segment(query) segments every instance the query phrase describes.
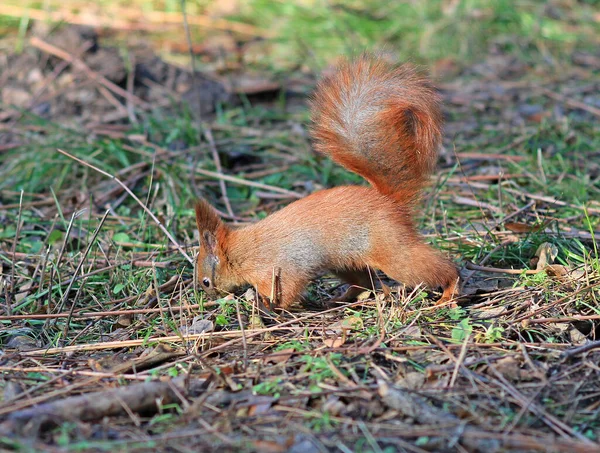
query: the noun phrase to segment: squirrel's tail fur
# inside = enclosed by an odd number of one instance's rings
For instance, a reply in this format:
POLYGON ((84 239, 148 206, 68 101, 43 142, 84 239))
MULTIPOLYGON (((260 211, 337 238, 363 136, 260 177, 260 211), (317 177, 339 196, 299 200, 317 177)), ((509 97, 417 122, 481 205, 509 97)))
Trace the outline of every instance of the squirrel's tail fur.
POLYGON ((437 149, 441 140, 442 118, 440 107, 440 96, 427 78, 419 74, 412 65, 406 64, 396 67, 366 53, 354 60, 343 62, 333 74, 325 77, 319 82, 311 103, 312 134, 317 151, 327 155, 339 164, 365 178, 380 192, 405 204, 414 202, 423 187, 427 182, 437 160, 437 149))

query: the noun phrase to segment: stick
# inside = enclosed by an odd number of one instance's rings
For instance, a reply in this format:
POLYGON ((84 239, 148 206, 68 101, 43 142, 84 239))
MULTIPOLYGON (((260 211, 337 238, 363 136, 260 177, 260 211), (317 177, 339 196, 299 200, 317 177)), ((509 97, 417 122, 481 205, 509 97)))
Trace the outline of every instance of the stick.
POLYGON ((196 172, 216 179, 220 179, 241 185, 258 188, 284 194, 290 197, 299 199, 305 197, 302 194, 275 186, 265 184, 247 180, 242 178, 232 176, 198 168, 196 168, 196 172))
POLYGON ((35 421, 36 426, 42 428, 51 421, 55 421, 57 417, 72 420, 87 421, 100 419, 107 416, 116 415, 132 412, 158 411, 162 405, 174 403, 180 401, 179 396, 198 392, 204 385, 206 381, 197 379, 187 383, 185 375, 167 382, 156 381, 140 383, 113 389, 76 396, 44 404, 12 413, 6 421, 0 425, 0 435, 13 435, 17 433, 26 434, 27 428, 31 428, 30 422, 35 421))
POLYGON ((546 269, 536 270, 528 270, 522 269, 524 270, 514 269, 506 269, 491 267, 477 265, 473 263, 467 262, 465 268, 469 270, 481 271, 491 273, 503 273, 516 275, 520 275, 524 274, 528 275, 537 274, 545 270, 546 269))

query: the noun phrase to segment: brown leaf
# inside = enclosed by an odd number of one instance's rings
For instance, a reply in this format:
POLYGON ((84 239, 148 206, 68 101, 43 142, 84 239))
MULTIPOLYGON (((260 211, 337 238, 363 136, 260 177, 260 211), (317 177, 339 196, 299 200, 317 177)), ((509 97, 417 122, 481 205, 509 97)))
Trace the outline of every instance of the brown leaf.
POLYGON ((346 335, 344 331, 341 336, 335 336, 323 339, 323 342, 326 347, 333 348, 337 348, 341 346, 345 343, 346 339, 346 335))
POLYGON ((133 319, 133 315, 127 314, 129 315, 120 315, 117 319, 116 326, 123 327, 127 327, 131 325, 133 319))
POLYGON ((355 330, 363 330, 364 324, 362 318, 355 316, 350 316, 331 325, 328 329, 336 332, 340 331, 355 330))
POLYGON ((543 227, 543 225, 530 225, 525 223, 517 222, 505 222, 504 227, 508 230, 517 233, 527 233, 540 231, 543 227))
POLYGON ((286 362, 291 358, 295 351, 293 348, 287 348, 275 352, 264 357, 264 363, 270 363, 277 364, 286 362))
POLYGON ((400 386, 404 388, 411 389, 415 390, 420 388, 424 385, 425 381, 425 374, 420 372, 407 372, 406 375, 396 380, 395 384, 400 386))
POLYGON ((190 335, 193 334, 200 334, 206 332, 211 332, 214 330, 214 326, 213 322, 207 319, 203 319, 202 316, 197 316, 193 318, 192 326, 181 326, 180 331, 184 334, 190 335))
POLYGON ((552 263, 558 254, 558 249, 556 245, 547 242, 543 242, 538 248, 535 255, 538 259, 536 270, 542 270, 547 266, 552 263))
POLYGON ((288 451, 288 446, 286 445, 280 444, 274 441, 261 440, 257 440, 252 442, 256 449, 256 451, 259 451, 267 453, 284 453, 288 451))
POLYGON ((523 373, 520 366, 520 362, 516 358, 512 356, 508 356, 499 360, 493 365, 495 370, 511 381, 517 380, 521 380, 523 377, 523 373))

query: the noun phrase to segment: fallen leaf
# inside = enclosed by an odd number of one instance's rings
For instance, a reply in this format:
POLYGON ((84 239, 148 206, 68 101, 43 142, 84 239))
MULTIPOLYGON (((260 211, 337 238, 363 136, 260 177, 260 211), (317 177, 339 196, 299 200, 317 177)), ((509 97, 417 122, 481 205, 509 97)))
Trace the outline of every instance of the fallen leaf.
POLYGON ((575 328, 573 328, 569 330, 569 336, 570 340, 573 345, 581 345, 585 343, 587 339, 587 338, 582 332, 575 328))
POLYGON ((495 307, 487 308, 483 310, 471 310, 470 314, 473 319, 482 320, 496 318, 508 310, 505 306, 497 306, 495 307))
POLYGON ((415 390, 421 388, 424 384, 426 379, 424 373, 418 372, 407 372, 406 375, 396 380, 395 384, 405 388, 415 390))
POLYGON ((326 347, 333 348, 337 348, 341 346, 345 343, 346 339, 346 335, 344 330, 341 336, 335 336, 323 339, 323 342, 326 347))
POLYGON ((193 320, 191 326, 183 326, 180 328, 180 332, 187 335, 196 334, 200 334, 206 332, 210 332, 214 330, 214 326, 213 322, 207 319, 203 319, 202 316, 196 316, 193 320))
POLYGON ((328 329, 333 331, 354 330, 363 330, 364 324, 362 318, 355 316, 350 316, 331 325, 328 329))
POLYGON ((535 254, 536 257, 538 257, 538 261, 536 267, 537 270, 541 270, 543 269, 554 261, 558 254, 558 250, 557 246, 548 242, 543 242, 538 248, 535 254))
POLYGON ((276 364, 283 363, 287 362, 292 356, 295 351, 293 348, 288 348, 280 350, 268 355, 263 358, 265 363, 272 363, 276 364))
POLYGON ((544 225, 533 225, 517 222, 505 222, 504 227, 508 230, 517 233, 523 233, 536 232, 542 229, 544 225))
POLYGON ((499 360, 493 365, 496 371, 503 375, 505 377, 510 380, 521 380, 521 374, 520 363, 515 357, 509 356, 503 358, 499 360))
POLYGON ((416 325, 410 325, 406 327, 403 331, 403 335, 409 338, 417 339, 421 338, 422 334, 422 332, 419 326, 415 324, 416 325))
POLYGON ((343 402, 340 401, 339 397, 335 396, 336 395, 331 395, 323 404, 321 408, 321 412, 326 413, 333 416, 337 416, 341 414, 345 410, 346 406, 343 402))
POLYGON ((133 316, 128 314, 129 315, 120 315, 117 319, 116 325, 120 327, 127 327, 131 325, 133 320, 133 316))

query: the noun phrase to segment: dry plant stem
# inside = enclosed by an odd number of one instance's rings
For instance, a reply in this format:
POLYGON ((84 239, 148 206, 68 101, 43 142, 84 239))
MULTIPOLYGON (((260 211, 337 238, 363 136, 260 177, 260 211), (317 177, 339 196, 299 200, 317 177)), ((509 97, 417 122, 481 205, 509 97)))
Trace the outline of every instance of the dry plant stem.
POLYGON ((455 384, 458 377, 458 373, 461 366, 463 366, 466 357, 467 347, 471 335, 470 334, 466 336, 461 348, 458 359, 456 361, 450 383, 450 387, 453 388, 455 384))
MULTIPOLYGON (((109 211, 106 211, 101 220, 98 226, 94 232, 78 265, 73 275, 77 275, 79 274, 96 239, 106 220, 109 211)), ((72 302, 63 332, 63 341, 67 336, 69 327, 77 300, 77 296, 72 302)), ((58 311, 61 311, 68 297, 74 282, 73 278, 70 284, 69 284, 59 305, 58 311)), ((80 288, 81 289, 85 283, 85 279, 80 288)))
MULTIPOLYGON (((133 95, 134 84, 135 76, 135 57, 133 53, 129 53, 128 56, 129 66, 129 70, 127 75, 126 86, 128 92, 133 95)), ((126 98, 126 106, 129 119, 131 123, 135 124, 138 122, 135 114, 134 105, 130 98, 126 98)))
MULTIPOLYGON (((24 192, 21 190, 20 196, 18 216, 17 220, 17 224, 15 236, 12 245, 12 253, 14 257, 16 251, 16 247, 20 233, 21 228, 22 210, 22 206, 23 196, 24 192)), ((15 278, 15 272, 16 264, 14 260, 13 260, 11 268, 11 274, 10 289, 9 293, 11 297, 11 299, 6 298, 6 311, 7 315, 12 315, 11 305, 12 301, 11 300, 14 296, 15 278)))
POLYGON ((49 278, 49 282, 48 299, 47 308, 49 314, 52 309, 52 289, 54 285, 53 283, 55 274, 55 270, 60 266, 72 228, 75 218, 79 216, 82 211, 78 211, 73 213, 69 222, 62 245, 57 258, 56 262, 56 266, 52 266, 49 278))
MULTIPOLYGON (((58 374, 58 380, 64 379, 65 376, 73 376, 92 377, 114 379, 122 379, 134 381, 146 381, 149 376, 138 373, 134 374, 125 374, 109 372, 61 369, 44 367, 20 367, 0 366, 0 371, 7 372, 13 372, 21 374, 26 373, 35 373, 58 374)), ((22 394, 18 394, 19 397, 23 398, 22 394)), ((27 393, 31 394, 32 392, 27 393)))
POLYGON ((247 180, 239 177, 235 177, 228 175, 215 172, 199 168, 196 168, 196 173, 211 177, 217 179, 222 179, 240 185, 262 189, 271 191, 283 194, 293 198, 299 199, 304 197, 304 195, 299 193, 278 187, 252 181, 247 180))
POLYGON ((542 87, 541 90, 545 95, 553 99, 563 103, 568 106, 576 109, 580 109, 592 114, 600 118, 600 109, 576 100, 567 98, 562 95, 542 87))
POLYGON ((593 341, 578 347, 573 348, 563 352, 561 355, 561 359, 565 359, 570 358, 574 356, 588 352, 594 349, 600 348, 600 340, 598 341, 593 341))
POLYGON ((528 275, 537 274, 543 271, 545 269, 539 270, 527 270, 509 269, 505 269, 490 267, 482 266, 467 262, 464 267, 469 270, 480 271, 491 273, 503 273, 516 275, 520 275, 524 274, 528 275))
POLYGON ((550 318, 537 318, 529 319, 526 321, 529 325, 534 324, 541 324, 562 323, 576 321, 581 321, 600 320, 600 315, 580 315, 576 316, 570 316, 550 318))
POLYGON ((98 172, 101 174, 110 178, 120 185, 142 208, 152 219, 182 255, 190 264, 194 264, 193 260, 187 254, 175 239, 158 219, 141 201, 131 190, 116 177, 64 151, 58 148, 57 151, 81 164, 98 172))
MULTIPOLYGON (((464 366, 464 360, 455 357, 453 353, 451 352, 449 347, 432 334, 428 332, 427 336, 430 340, 448 356, 450 360, 456 364, 456 369, 462 371, 469 380, 473 388, 476 388, 474 373, 464 366)), ((462 350, 459 352, 459 356, 462 351, 468 347, 468 341, 466 341, 460 346, 462 350)), ((480 379, 477 377, 478 381, 480 379)))
MULTIPOLYGON (((210 332, 195 334, 179 335, 175 335, 160 337, 152 337, 144 339, 113 341, 99 343, 83 344, 70 346, 24 351, 20 353, 23 356, 31 357, 51 355, 61 353, 66 353, 82 351, 94 351, 127 348, 150 344, 174 343, 189 342, 200 339, 221 338, 245 338, 241 331, 222 331, 220 332, 210 332)), ((246 332, 246 338, 263 334, 275 330, 282 329, 278 326, 273 328, 255 329, 246 332)), ((303 327, 294 328, 288 326, 287 329, 292 330, 303 331, 303 327)))
MULTIPOLYGON (((507 215, 490 228, 490 230, 494 230, 499 226, 503 224, 512 218, 528 210, 535 205, 535 201, 531 201, 521 208, 518 209, 512 213, 507 215)), ((483 262, 479 263, 483 265, 483 262)))
POLYGON ((248 365, 248 349, 244 326, 241 315, 240 308, 239 300, 235 297, 235 301, 237 316, 237 318, 242 336, 243 354, 243 372, 246 372, 248 365))
MULTIPOLYGON (((207 125, 203 125, 204 134, 208 141, 215 165, 218 174, 223 174, 220 159, 213 136, 210 127, 207 125)), ((222 195, 223 201, 226 207, 228 213, 232 218, 236 217, 232 209, 227 193, 225 182, 223 178, 219 178, 219 184, 222 195)))
MULTIPOLYGON (((171 262, 158 262, 136 259, 129 259, 131 260, 121 261, 111 265, 88 272, 80 276, 75 276, 63 281, 58 284, 60 286, 65 286, 71 283, 72 280, 78 281, 84 278, 102 273, 125 265, 129 265, 135 267, 149 267, 168 268, 171 264, 171 262)), ((13 260, 30 258, 36 255, 16 252, 12 257, 13 260)), ((46 262, 48 258, 48 252, 41 254, 44 260, 44 261, 40 267, 42 270, 42 276, 45 271, 46 266, 46 262)), ((37 284, 31 286, 29 290, 34 291, 39 289, 41 285, 37 284)), ((10 256, 11 254, 7 252, 0 251, 0 255, 10 256)), ((51 232, 54 228, 55 222, 50 229, 51 232)), ((44 279, 40 277, 40 281, 44 282, 44 279)), ((97 260, 103 262, 103 260, 97 260)))

